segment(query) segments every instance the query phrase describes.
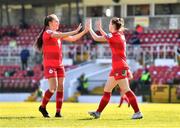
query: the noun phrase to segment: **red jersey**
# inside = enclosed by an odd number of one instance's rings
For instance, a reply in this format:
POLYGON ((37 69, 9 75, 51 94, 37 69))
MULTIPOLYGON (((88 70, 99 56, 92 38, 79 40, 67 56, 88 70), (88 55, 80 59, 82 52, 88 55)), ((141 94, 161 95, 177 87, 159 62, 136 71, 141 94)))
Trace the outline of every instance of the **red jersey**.
POLYGON ((114 33, 110 33, 106 35, 105 36, 105 37, 107 40, 110 46, 112 55, 112 68, 113 70, 124 69, 129 69, 129 67, 126 61, 126 43, 125 38, 123 32, 116 32, 114 33))
POLYGON ((43 53, 43 61, 44 67, 56 67, 64 65, 62 63, 62 44, 60 39, 58 38, 53 38, 51 37, 52 31, 50 30, 46 30, 43 34, 43 49, 42 47, 43 53))

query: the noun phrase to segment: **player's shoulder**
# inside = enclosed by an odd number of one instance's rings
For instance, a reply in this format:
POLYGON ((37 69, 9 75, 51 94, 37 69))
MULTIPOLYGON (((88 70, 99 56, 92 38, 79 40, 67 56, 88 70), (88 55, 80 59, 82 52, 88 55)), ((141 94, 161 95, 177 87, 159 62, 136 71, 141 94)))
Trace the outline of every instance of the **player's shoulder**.
POLYGON ((109 33, 107 34, 106 35, 107 38, 112 38, 113 36, 113 34, 111 33, 109 33))
POLYGON ((48 34, 52 34, 54 32, 51 30, 47 29, 45 32, 48 34))

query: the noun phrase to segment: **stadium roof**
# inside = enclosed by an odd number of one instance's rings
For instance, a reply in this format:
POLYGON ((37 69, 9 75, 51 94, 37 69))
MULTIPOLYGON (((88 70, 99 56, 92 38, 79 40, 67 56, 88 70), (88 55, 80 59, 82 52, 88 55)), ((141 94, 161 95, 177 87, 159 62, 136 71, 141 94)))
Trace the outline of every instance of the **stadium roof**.
MULTIPOLYGON (((74 3, 78 0, 0 0, 0 4, 2 5, 3 4, 12 4, 10 5, 15 4, 13 5, 18 4, 22 4, 22 3, 26 4, 41 5, 46 4, 50 5, 59 4, 69 3, 69 2, 73 3, 74 1, 74 3)), ((82 0, 79 0, 80 3, 82 0)))

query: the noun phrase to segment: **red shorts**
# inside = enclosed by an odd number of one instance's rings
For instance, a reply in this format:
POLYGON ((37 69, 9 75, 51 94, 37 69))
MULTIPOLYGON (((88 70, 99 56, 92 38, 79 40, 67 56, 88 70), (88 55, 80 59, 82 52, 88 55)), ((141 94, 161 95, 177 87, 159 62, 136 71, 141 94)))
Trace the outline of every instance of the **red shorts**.
POLYGON ((44 75, 46 79, 54 77, 65 77, 65 71, 64 66, 61 66, 57 67, 44 67, 44 75))
POLYGON ((112 69, 109 75, 110 76, 112 77, 112 75, 115 79, 116 80, 127 78, 129 77, 129 74, 128 69, 122 69, 114 70, 112 69))

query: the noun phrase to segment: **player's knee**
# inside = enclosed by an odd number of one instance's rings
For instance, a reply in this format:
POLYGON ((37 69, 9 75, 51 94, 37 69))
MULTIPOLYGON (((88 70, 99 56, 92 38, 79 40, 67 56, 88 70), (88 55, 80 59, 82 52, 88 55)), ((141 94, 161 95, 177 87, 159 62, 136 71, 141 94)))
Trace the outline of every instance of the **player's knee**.
POLYGON ((52 87, 48 90, 51 90, 49 91, 53 93, 57 90, 56 87, 52 87))
POLYGON ((104 92, 112 92, 112 89, 108 88, 104 88, 104 92))
POLYGON ((63 91, 64 90, 63 83, 62 85, 58 85, 57 90, 58 91, 63 91))
POLYGON ((53 93, 57 90, 55 89, 49 89, 50 92, 53 93))
POLYGON ((125 93, 131 90, 128 86, 127 88, 126 88, 122 91, 125 93))

